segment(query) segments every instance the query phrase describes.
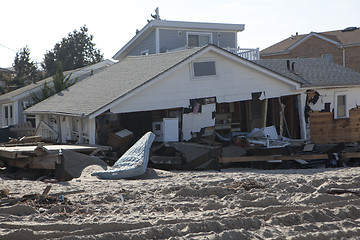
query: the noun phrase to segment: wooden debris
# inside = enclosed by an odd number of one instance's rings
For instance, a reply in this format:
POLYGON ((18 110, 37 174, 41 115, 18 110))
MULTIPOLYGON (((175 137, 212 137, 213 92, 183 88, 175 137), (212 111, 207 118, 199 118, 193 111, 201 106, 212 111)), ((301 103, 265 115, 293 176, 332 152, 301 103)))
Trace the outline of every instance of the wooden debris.
POLYGON ((4 189, 0 189, 0 198, 4 198, 8 196, 10 194, 10 190, 7 188, 2 188, 4 189))
POLYGON ((0 207, 4 206, 15 205, 15 204, 31 200, 40 200, 49 197, 57 197, 72 194, 82 193, 86 191, 82 190, 80 190, 61 192, 52 194, 48 194, 51 188, 49 185, 44 189, 43 194, 29 194, 19 198, 9 199, 0 200, 0 207))
POLYGON ((231 162, 244 162, 259 161, 280 160, 295 160, 300 159, 304 160, 319 159, 328 159, 328 155, 326 154, 299 154, 297 155, 274 155, 256 156, 252 156, 232 157, 224 157, 220 158, 220 163, 231 162))
POLYGON ((325 191, 325 193, 330 194, 334 194, 338 195, 339 194, 343 194, 350 193, 355 195, 359 197, 360 197, 360 192, 344 189, 331 188, 331 189, 325 191))

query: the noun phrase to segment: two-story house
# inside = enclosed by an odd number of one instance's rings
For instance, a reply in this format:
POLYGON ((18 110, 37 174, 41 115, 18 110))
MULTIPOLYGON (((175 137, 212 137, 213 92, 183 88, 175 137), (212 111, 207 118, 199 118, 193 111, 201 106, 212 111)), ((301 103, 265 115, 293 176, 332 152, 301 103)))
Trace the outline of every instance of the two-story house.
POLYGON ((303 35, 296 34, 282 41, 262 50, 260 54, 261 59, 279 59, 302 58, 318 58, 320 57, 328 59, 340 65, 351 69, 360 72, 360 28, 354 27, 350 27, 341 30, 322 32, 312 32, 308 34, 301 34, 303 35))
POLYGON ((166 20, 154 19, 145 26, 126 44, 113 56, 113 59, 120 60, 127 56, 145 55, 161 53, 195 47, 201 47, 208 44, 212 44, 230 51, 250 60, 255 60, 259 59, 259 49, 240 49, 237 44, 238 42, 237 34, 244 30, 244 24, 207 23, 201 22, 168 21, 166 20))

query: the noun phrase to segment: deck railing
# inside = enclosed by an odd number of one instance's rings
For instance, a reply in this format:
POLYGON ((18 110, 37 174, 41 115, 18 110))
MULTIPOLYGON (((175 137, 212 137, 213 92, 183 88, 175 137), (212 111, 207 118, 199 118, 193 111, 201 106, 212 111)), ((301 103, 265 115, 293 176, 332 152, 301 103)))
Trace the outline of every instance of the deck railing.
MULTIPOLYGON (((259 48, 231 48, 227 47, 229 48, 222 48, 232 53, 244 58, 248 60, 259 60, 260 58, 259 48)), ((182 47, 170 50, 167 50, 167 52, 182 50, 191 48, 192 47, 184 46, 186 47, 182 47)))
POLYGON ((259 48, 241 48, 237 47, 239 48, 226 48, 224 49, 235 54, 248 60, 259 60, 260 58, 259 48))

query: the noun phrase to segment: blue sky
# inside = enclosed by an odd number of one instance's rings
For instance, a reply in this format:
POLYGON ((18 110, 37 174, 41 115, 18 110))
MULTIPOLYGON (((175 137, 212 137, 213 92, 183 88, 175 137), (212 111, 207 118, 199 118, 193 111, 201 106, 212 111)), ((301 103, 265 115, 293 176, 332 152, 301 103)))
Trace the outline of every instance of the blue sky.
POLYGON ((141 0, 137 1, 107 0, 98 1, 90 0, 64 0, 60 1, 38 0, 0 0, 0 20, 1 24, 0 45, 0 67, 11 67, 17 50, 26 46, 30 49, 31 57, 35 60, 41 62, 47 50, 53 49, 54 45, 70 32, 86 24, 97 48, 109 59, 125 44, 135 35, 136 29, 140 29, 147 24, 147 20, 158 6, 160 10, 160 17, 167 20, 245 24, 245 31, 238 34, 238 46, 245 48, 258 48, 263 49, 296 33, 303 34, 314 32, 337 30, 352 26, 360 27, 360 0, 305 0, 299 1, 277 0, 180 0, 141 0))

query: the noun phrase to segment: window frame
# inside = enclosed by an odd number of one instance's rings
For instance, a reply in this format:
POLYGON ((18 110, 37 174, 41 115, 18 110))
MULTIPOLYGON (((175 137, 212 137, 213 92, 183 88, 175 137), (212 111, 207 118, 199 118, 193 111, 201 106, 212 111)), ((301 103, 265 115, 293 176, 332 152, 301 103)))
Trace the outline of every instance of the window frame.
POLYGON ((186 42, 187 40, 186 45, 188 47, 201 47, 199 42, 199 46, 189 46, 189 36, 191 35, 195 35, 200 37, 201 36, 207 36, 209 37, 209 41, 208 44, 212 44, 213 42, 213 37, 211 32, 187 32, 186 35, 186 42))
POLYGON ((334 119, 338 119, 349 118, 349 113, 347 103, 347 96, 345 92, 338 92, 340 93, 335 93, 335 96, 334 119), (344 102, 346 102, 342 105, 340 106, 344 106, 345 110, 344 109, 345 113, 344 116, 338 116, 339 112, 339 102, 338 100, 340 96, 344 97, 344 102))
POLYGON ((218 77, 217 65, 217 61, 214 59, 200 59, 202 60, 198 60, 191 63, 191 73, 192 79, 203 79, 214 78, 218 77), (198 63, 204 63, 206 62, 214 62, 215 74, 213 75, 208 75, 196 76, 195 73, 195 64, 198 63))
POLYGON ((7 103, 9 104, 3 104, 2 108, 3 116, 2 118, 3 122, 3 127, 5 127, 10 126, 14 124, 14 107, 12 103, 7 103))
POLYGON ((334 58, 333 54, 322 54, 322 58, 326 60, 328 60, 332 62, 333 62, 333 56, 334 58))

